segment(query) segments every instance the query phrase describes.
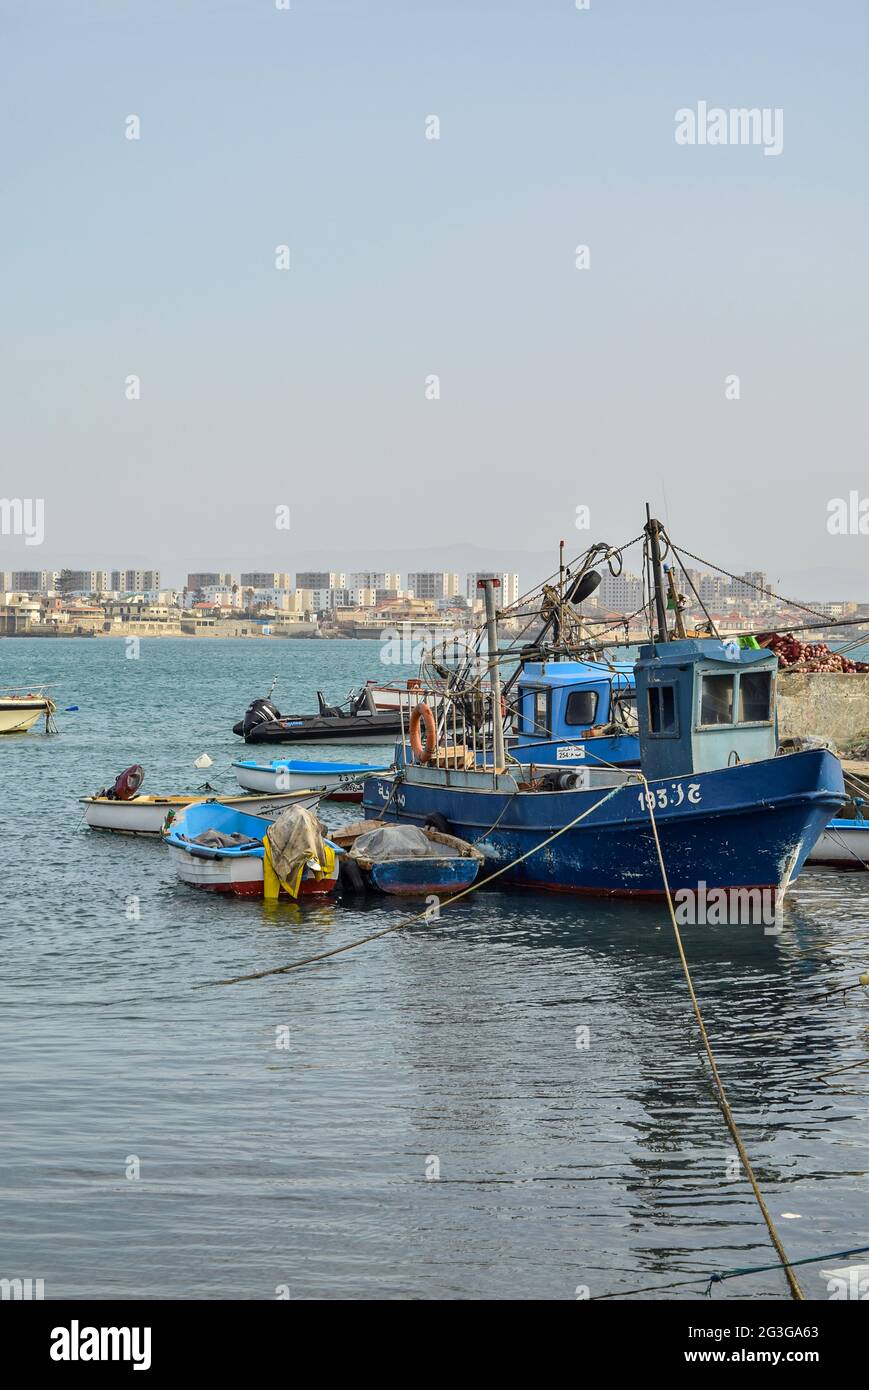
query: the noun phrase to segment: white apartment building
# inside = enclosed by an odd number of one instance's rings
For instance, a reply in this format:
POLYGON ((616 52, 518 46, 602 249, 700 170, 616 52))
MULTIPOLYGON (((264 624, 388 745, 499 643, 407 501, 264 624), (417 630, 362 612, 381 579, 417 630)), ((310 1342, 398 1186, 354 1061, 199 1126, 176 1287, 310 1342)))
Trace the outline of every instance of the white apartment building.
POLYGON ((228 572, 190 572, 187 576, 186 588, 193 591, 206 588, 221 587, 230 588, 235 581, 235 576, 228 572))
POLYGON ((18 571, 4 572, 4 589, 13 592, 45 595, 55 591, 59 573, 55 571, 18 571))
POLYGON ((318 614, 334 612, 339 607, 353 607, 352 591, 345 586, 335 586, 333 587, 314 587, 312 593, 312 611, 318 614))
POLYGON ((311 571, 309 572, 297 572, 295 577, 297 589, 307 589, 318 591, 343 589, 346 585, 346 574, 337 572, 329 572, 311 571))
POLYGON ((768 578, 764 572, 758 571, 749 571, 731 581, 729 585, 729 593, 732 598, 760 601, 766 597, 769 591, 768 578))
POLYGON ((156 570, 117 569, 111 571, 111 580, 110 589, 115 592, 122 593, 157 593, 160 589, 160 573, 156 570))
POLYGON ((400 589, 400 577, 399 573, 379 572, 370 572, 351 572, 348 587, 353 589, 380 590, 394 591, 400 589))
MULTIPOLYGON (((71 594, 82 595, 88 595, 92 593, 107 593, 110 589, 110 576, 107 570, 68 570, 67 575, 68 587, 67 591, 71 594)), ((59 585, 62 575, 58 574, 56 579, 59 585)))
POLYGON ((593 595, 602 607, 626 614, 632 614, 639 609, 643 601, 643 588, 642 579, 626 571, 614 577, 604 566, 601 583, 593 595))
POLYGON ((409 573, 407 579, 407 591, 415 598, 437 602, 458 596, 460 592, 460 579, 458 573, 428 571, 409 573))
POLYGON ((240 575, 240 583, 242 588, 252 588, 256 590, 280 590, 285 591, 291 589, 291 577, 289 573, 283 572, 247 572, 240 575))

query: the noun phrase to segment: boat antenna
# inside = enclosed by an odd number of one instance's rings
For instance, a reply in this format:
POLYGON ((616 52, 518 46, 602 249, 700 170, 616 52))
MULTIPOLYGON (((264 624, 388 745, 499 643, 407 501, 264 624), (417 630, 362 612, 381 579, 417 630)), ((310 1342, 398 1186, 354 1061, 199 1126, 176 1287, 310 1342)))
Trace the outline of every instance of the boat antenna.
POLYGON ((266 699, 270 700, 278 682, 278 678, 276 674, 272 680, 266 699))
POLYGON ((666 605, 660 539, 663 529, 659 521, 651 517, 649 503, 646 507, 647 520, 644 530, 649 540, 654 584, 654 597, 658 630, 655 640, 660 643, 667 642, 669 638, 666 615, 666 605))

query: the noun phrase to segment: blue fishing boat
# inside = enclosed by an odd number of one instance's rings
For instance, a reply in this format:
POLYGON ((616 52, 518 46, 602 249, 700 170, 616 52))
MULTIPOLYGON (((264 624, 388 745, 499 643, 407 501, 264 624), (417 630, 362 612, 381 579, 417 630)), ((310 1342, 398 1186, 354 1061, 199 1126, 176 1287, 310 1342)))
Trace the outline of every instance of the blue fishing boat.
MULTIPOLYGON (((664 892, 652 815, 671 889, 758 888, 783 892, 799 873, 815 841, 846 799, 841 764, 829 751, 812 749, 778 757, 775 700, 777 658, 769 652, 709 638, 675 638, 668 632, 658 536, 660 524, 650 518, 646 525, 656 582, 657 628, 654 640, 642 646, 634 668, 641 768, 575 766, 558 777, 522 762, 508 764, 501 726, 495 721, 491 765, 467 751, 453 724, 449 741, 423 743, 411 723, 412 760, 393 774, 365 779, 363 801, 365 816, 434 824, 477 845, 492 868, 505 869, 500 881, 518 886, 600 894, 641 895, 664 892)), ((494 708, 500 703, 500 671, 493 581, 485 579, 490 681, 494 708)))

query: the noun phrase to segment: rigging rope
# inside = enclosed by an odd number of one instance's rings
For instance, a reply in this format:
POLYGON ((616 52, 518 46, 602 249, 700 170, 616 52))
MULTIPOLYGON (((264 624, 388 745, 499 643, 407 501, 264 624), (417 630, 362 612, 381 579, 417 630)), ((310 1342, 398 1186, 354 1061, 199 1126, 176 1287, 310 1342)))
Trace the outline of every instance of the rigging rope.
POLYGON ((824 619, 826 615, 808 606, 787 598, 776 593, 772 590, 756 584, 744 577, 733 574, 725 569, 681 547, 683 553, 697 562, 717 571, 732 580, 751 588, 765 596, 771 597, 787 606, 799 609, 808 613, 815 617, 824 619))
POLYGON ((759 1207, 766 1223, 771 1240, 785 1273, 794 1300, 804 1300, 805 1296, 797 1279, 792 1270, 771 1215, 761 1192, 728 1100, 712 1049, 693 983, 676 917, 654 813, 654 797, 643 774, 638 774, 646 789, 646 802, 677 948, 692 1006, 712 1073, 718 1101, 759 1207))

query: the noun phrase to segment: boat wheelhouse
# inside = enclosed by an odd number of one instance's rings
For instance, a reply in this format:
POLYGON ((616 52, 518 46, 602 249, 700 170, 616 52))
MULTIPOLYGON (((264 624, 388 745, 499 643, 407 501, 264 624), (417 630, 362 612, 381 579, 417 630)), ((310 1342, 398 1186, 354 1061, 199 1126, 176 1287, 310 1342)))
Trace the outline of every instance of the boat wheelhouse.
POLYGON ((637 725, 634 670, 632 664, 572 661, 525 661, 522 666, 511 705, 514 712, 514 737, 508 740, 509 753, 522 763, 636 766, 641 759, 637 725))

